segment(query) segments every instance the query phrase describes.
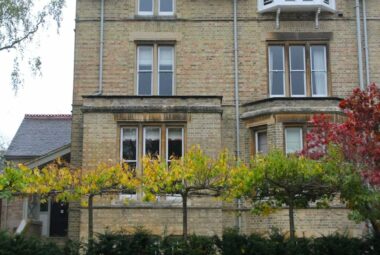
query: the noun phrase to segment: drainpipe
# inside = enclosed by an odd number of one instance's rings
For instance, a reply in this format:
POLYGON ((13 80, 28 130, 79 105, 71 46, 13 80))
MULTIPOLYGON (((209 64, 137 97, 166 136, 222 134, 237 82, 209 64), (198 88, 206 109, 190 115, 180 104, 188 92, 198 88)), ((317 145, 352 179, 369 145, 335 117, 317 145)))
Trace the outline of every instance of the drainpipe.
POLYGON ((357 39, 358 60, 359 77, 360 89, 364 90, 363 72, 362 53, 361 33, 360 12, 360 7, 359 0, 355 0, 356 18, 357 39))
POLYGON ((365 51, 365 56, 366 74, 366 85, 368 86, 370 83, 370 75, 369 56, 369 51, 368 40, 367 21, 367 15, 366 4, 366 0, 362 0, 363 16, 363 23, 364 37, 364 41, 365 47, 364 45, 365 51))
MULTIPOLYGON (((238 45, 237 22, 237 0, 233 0, 233 22, 234 56, 234 82, 235 104, 235 108, 236 130, 236 156, 239 163, 240 157, 240 122, 239 115, 240 117, 239 108, 239 90, 238 83, 239 79, 238 60, 238 45)), ((241 206, 241 201, 239 198, 237 201, 238 212, 237 221, 237 225, 239 232, 241 232, 242 220, 240 212, 241 206)))
POLYGON ((93 95, 102 95, 103 91, 103 58, 104 38, 104 0, 100 0, 100 40, 99 59, 99 68, 98 87, 98 91, 93 95))

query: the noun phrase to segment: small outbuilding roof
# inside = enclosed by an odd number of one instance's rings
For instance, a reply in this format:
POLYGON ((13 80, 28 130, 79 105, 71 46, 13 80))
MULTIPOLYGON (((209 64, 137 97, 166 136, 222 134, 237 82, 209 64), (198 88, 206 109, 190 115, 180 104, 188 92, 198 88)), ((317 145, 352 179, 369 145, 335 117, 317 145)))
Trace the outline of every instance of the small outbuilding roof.
POLYGON ((26 114, 17 132, 7 150, 4 156, 9 160, 13 158, 32 158, 41 156, 71 143, 71 115, 65 114, 51 114, 47 115, 43 114, 26 114))

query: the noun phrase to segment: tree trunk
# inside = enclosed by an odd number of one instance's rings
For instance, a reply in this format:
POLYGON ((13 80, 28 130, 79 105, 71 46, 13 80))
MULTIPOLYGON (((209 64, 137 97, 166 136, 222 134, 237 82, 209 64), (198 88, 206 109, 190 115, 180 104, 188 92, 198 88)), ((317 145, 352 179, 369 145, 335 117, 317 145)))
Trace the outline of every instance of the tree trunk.
POLYGON ((93 199, 94 195, 89 195, 88 200, 88 238, 89 246, 92 242, 93 238, 93 199))
POLYGON ((187 193, 183 193, 185 194, 182 194, 182 203, 183 209, 182 207, 183 213, 183 236, 184 240, 187 240, 187 193))
POLYGON ((290 201, 289 202, 289 217, 290 233, 290 239, 294 239, 295 237, 295 231, 294 214, 294 204, 292 200, 290 201))

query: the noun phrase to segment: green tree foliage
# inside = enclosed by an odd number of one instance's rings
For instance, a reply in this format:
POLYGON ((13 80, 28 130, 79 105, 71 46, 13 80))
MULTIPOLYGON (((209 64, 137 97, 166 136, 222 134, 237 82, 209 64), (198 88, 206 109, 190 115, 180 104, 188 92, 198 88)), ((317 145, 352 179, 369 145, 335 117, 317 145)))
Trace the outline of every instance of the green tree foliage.
POLYGON ((14 196, 24 196, 39 195, 43 201, 50 196, 54 196, 55 199, 61 201, 78 201, 85 197, 88 200, 83 203, 88 207, 89 216, 88 229, 90 242, 93 237, 93 198, 98 195, 115 193, 119 193, 125 190, 135 190, 140 184, 133 172, 129 171, 127 166, 117 165, 110 166, 105 164, 101 164, 95 169, 84 170, 80 169, 71 169, 62 162, 58 161, 56 163, 50 164, 40 169, 36 168, 32 169, 20 164, 18 167, 7 166, 0 175, 0 198, 4 198, 8 199, 14 196))
POLYGON ((355 173, 351 172, 346 173, 341 186, 341 197, 352 211, 350 217, 358 221, 367 220, 370 222, 375 233, 380 234, 380 128, 380 90, 379 86, 373 83, 363 90, 357 88, 353 90, 352 94, 338 104, 347 118, 341 123, 334 123, 328 116, 320 115, 314 116, 311 121, 313 128, 307 135, 306 139, 307 145, 302 154, 308 157, 316 159, 323 158, 327 152, 327 148, 333 146, 337 148, 341 151, 341 157, 332 158, 333 162, 339 161, 339 163, 348 166, 347 162, 352 163, 350 170, 354 166, 355 173))
MULTIPOLYGON (((15 51, 14 66, 11 76, 12 84, 15 90, 22 84, 22 78, 20 72, 20 62, 23 58, 24 52, 28 46, 32 43, 40 30, 46 27, 53 22, 59 27, 61 22, 62 14, 62 9, 65 3, 65 0, 48 0, 44 1, 28 0, 0 0, 0 51, 15 51)), ((37 56, 28 61, 34 74, 39 71, 41 66, 41 59, 37 56)))
POLYGON ((317 206, 325 206, 327 201, 332 198, 336 194, 338 182, 337 175, 330 172, 335 171, 334 166, 325 167, 324 163, 315 161, 307 158, 296 155, 286 155, 280 151, 273 151, 266 155, 262 155, 253 159, 249 167, 242 165, 237 176, 233 177, 235 183, 240 186, 236 190, 235 195, 247 198, 252 201, 253 211, 258 214, 269 214, 275 209, 284 205, 288 206, 289 214, 290 237, 295 238, 294 208, 307 208, 311 202, 317 202, 317 206))
POLYGON ((183 235, 186 240, 187 234, 187 206, 188 198, 192 196, 212 196, 216 197, 220 196, 226 191, 231 169, 234 163, 229 156, 227 152, 223 152, 215 159, 208 156, 198 147, 194 147, 179 159, 172 159, 168 167, 166 163, 146 157, 143 161, 143 186, 146 200, 154 200, 156 195, 175 194, 179 194, 182 198, 183 220, 183 235))

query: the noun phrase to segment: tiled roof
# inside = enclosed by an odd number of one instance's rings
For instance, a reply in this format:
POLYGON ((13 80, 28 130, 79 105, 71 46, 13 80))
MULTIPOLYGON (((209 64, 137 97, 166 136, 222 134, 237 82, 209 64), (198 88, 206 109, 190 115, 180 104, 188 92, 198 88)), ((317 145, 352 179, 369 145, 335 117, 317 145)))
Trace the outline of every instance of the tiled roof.
POLYGON ((6 157, 34 157, 41 156, 51 151, 59 148, 70 143, 71 141, 71 115, 63 114, 50 114, 46 115, 42 114, 26 114, 18 130, 5 154, 6 157))

